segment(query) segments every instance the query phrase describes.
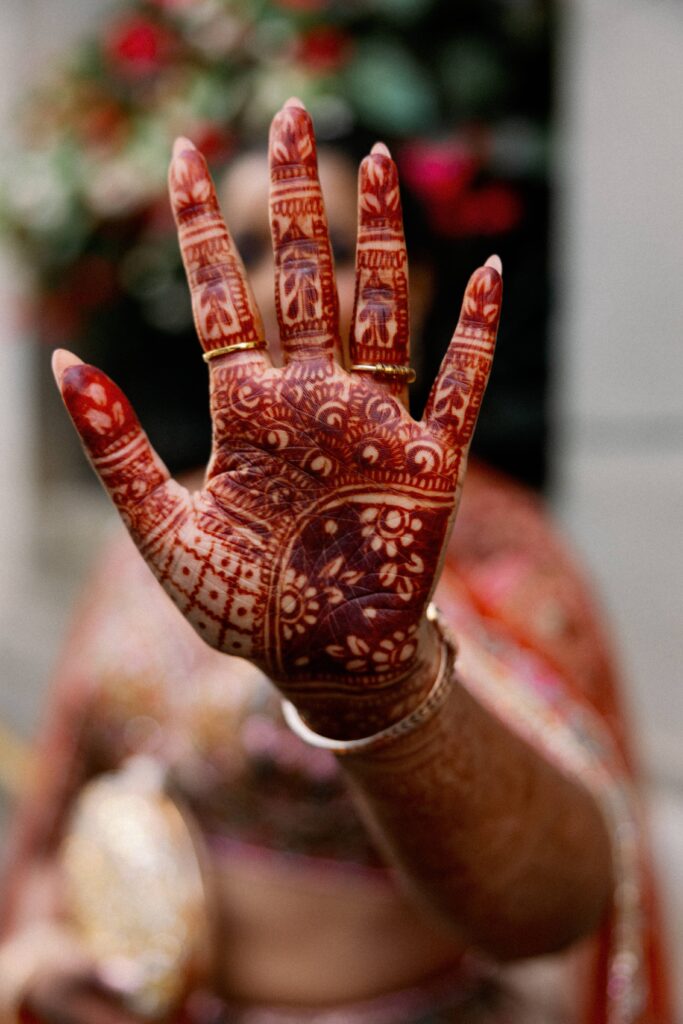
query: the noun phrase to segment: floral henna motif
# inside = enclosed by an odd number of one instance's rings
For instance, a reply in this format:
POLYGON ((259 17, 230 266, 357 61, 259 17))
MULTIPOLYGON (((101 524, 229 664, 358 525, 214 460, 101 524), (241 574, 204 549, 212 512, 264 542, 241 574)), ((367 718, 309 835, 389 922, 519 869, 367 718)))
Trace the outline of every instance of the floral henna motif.
MULTIPOLYGON (((329 681, 338 686, 343 675, 348 686, 362 688, 372 680, 367 678, 410 663, 415 653, 414 629, 429 596, 431 580, 451 516, 458 463, 456 454, 433 444, 423 425, 413 422, 397 401, 382 394, 376 385, 331 366, 325 373, 311 360, 309 376, 291 365, 284 371, 269 369, 257 376, 240 368, 222 368, 213 375, 213 400, 216 446, 205 491, 234 522, 248 523, 267 549, 271 590, 267 596, 265 629, 271 654, 268 669, 276 679, 329 681), (373 633, 379 641, 397 634, 406 641, 393 659, 368 650, 373 633)), ((218 517, 205 508, 206 528, 218 517)))
MULTIPOLYGON (((226 653, 247 657, 262 667, 319 729, 364 730, 400 716, 425 679, 423 670, 432 656, 423 614, 430 596, 459 495, 469 443, 490 365, 501 298, 501 281, 494 262, 476 272, 468 285, 462 315, 422 422, 414 422, 400 401, 375 379, 343 370, 333 359, 330 344, 336 311, 329 253, 307 114, 299 107, 285 107, 272 129, 274 241, 300 234, 298 263, 290 265, 280 244, 280 314, 290 362, 280 370, 260 354, 248 361, 232 355, 212 361, 210 377, 213 449, 204 489, 192 496, 169 479, 121 391, 99 371, 65 354, 56 355, 55 372, 65 401, 89 455, 149 565, 180 610, 209 644, 226 653), (303 237, 318 240, 303 260, 303 237), (313 305, 323 316, 308 319, 313 305)), ((261 326, 225 227, 221 225, 204 163, 185 148, 176 157, 170 185, 196 308, 210 309, 205 282, 222 282, 221 315, 199 315, 204 346, 220 339, 209 332, 237 320, 241 334, 261 326)), ((395 210, 394 171, 389 159, 372 157, 382 175, 373 177, 380 211, 395 210)), ((399 316, 392 346, 408 355, 399 316)), ((398 243, 396 221, 390 250, 398 243)))
POLYGON ((309 115, 302 107, 291 102, 274 117, 270 140, 271 197, 270 202, 272 234, 276 269, 276 302, 282 345, 286 358, 305 358, 322 354, 339 356, 338 301, 323 198, 318 179, 315 141, 309 115))
POLYGON ((173 490, 176 486, 170 479, 166 468, 153 451, 127 399, 117 386, 98 370, 70 356, 69 373, 62 378, 62 393, 89 456, 102 482, 137 541, 142 540, 150 523, 142 521, 135 513, 135 508, 143 508, 153 495, 160 522, 166 524, 176 510, 173 490))
MULTIPOLYGON (((408 367, 409 358, 408 271, 397 170, 385 147, 379 143, 362 163, 359 178, 359 206, 356 266, 356 287, 352 334, 350 344, 351 364, 370 364, 385 363, 408 367)), ((385 385, 390 392, 405 399, 407 393, 404 381, 388 380, 385 385)))

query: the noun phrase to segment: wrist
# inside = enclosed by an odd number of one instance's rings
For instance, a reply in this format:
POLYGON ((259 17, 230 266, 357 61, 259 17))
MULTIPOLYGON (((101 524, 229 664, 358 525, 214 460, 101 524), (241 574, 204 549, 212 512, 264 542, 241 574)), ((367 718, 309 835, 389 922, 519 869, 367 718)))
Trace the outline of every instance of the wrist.
POLYGON ((306 725, 314 732, 337 740, 352 740, 381 732, 411 715, 426 699, 434 686, 442 664, 444 640, 434 622, 424 615, 419 627, 417 649, 406 672, 387 680, 379 676, 352 692, 330 693, 328 689, 322 696, 312 696, 310 691, 293 698, 288 696, 306 725))

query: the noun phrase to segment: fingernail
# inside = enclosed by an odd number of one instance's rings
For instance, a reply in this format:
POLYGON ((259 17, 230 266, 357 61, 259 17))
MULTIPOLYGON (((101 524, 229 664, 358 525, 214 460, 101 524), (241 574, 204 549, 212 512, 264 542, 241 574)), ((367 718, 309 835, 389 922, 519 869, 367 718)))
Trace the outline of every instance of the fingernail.
POLYGON ((61 386, 62 377, 68 368, 77 365, 83 365, 83 361, 75 355, 64 349, 56 349, 53 353, 51 363, 52 371, 58 386, 61 386))
POLYGON ((182 152, 196 150, 196 147, 192 141, 185 137, 181 136, 175 139, 173 150, 173 158, 178 157, 182 152))
POLYGON ((489 257, 486 261, 484 265, 491 268, 495 270, 502 276, 503 270, 502 261, 498 255, 494 254, 489 257))
POLYGON ((305 106, 301 99, 295 96, 291 96, 283 105, 283 107, 296 107, 306 110, 305 106))
POLYGON ((391 158, 391 154, 389 149, 384 142, 378 141, 373 145, 371 150, 371 154, 376 155, 374 154, 382 155, 386 157, 391 158))

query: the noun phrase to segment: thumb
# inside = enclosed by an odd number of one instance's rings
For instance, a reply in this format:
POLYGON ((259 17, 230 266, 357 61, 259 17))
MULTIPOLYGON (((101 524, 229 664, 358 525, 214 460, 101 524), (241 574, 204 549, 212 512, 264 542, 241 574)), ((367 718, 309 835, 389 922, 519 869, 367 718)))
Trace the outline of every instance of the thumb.
POLYGON ((78 433, 86 453, 101 482, 117 508, 132 537, 149 562, 154 563, 155 537, 175 529, 180 518, 188 513, 189 494, 171 479, 169 472, 152 447, 131 405, 119 387, 96 367, 84 363, 74 355, 64 350, 55 350, 52 361, 52 369, 64 403, 78 433))

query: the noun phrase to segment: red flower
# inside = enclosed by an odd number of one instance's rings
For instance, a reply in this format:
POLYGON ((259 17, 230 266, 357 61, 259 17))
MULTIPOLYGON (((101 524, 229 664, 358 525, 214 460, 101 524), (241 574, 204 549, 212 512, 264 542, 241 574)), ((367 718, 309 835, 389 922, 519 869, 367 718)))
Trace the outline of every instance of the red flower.
POLYGON ((331 73, 341 68, 348 62, 352 49, 351 37, 337 28, 321 26, 305 32, 299 40, 297 56, 299 60, 303 65, 311 70, 322 74, 331 73))
POLYGON ((509 232, 519 224, 523 211, 522 200, 510 185, 502 183, 492 183, 466 193, 450 217, 442 218, 440 226, 442 233, 453 236, 497 235, 509 232))
POLYGON ((167 61, 173 49, 174 40, 172 34, 153 21, 140 16, 132 16, 114 24, 104 44, 107 56, 118 72, 126 77, 133 78, 147 77, 156 73, 167 61))
POLYGON ((437 234, 449 237, 463 237, 506 233, 516 227, 523 213, 521 200, 511 186, 503 183, 495 183, 479 186, 475 185, 476 176, 482 168, 482 158, 462 141, 452 139, 443 141, 417 141, 406 145, 398 156, 403 180, 423 202, 430 225, 437 234))
POLYGON ((471 149, 459 140, 451 139, 440 141, 418 140, 403 147, 399 155, 399 161, 402 177, 410 189, 430 206, 434 204, 452 204, 457 200, 472 181, 480 166, 480 162, 471 149))

